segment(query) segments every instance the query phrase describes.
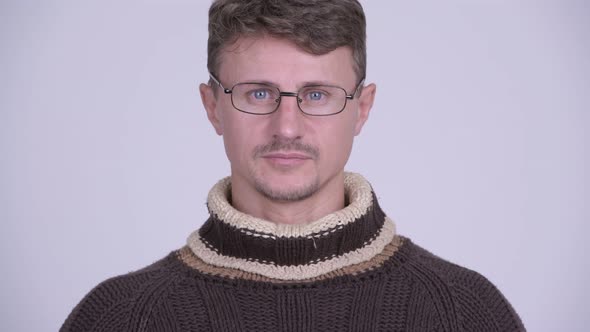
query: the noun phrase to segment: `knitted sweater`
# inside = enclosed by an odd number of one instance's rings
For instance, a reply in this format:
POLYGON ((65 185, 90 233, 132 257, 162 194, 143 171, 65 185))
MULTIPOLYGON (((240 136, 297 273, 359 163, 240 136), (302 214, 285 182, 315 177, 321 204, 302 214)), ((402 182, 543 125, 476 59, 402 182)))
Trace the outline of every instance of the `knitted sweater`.
POLYGON ((230 202, 231 186, 229 179, 221 180, 210 192, 208 198, 210 217, 202 227, 189 236, 187 245, 143 269, 107 280, 95 287, 72 311, 60 331, 359 331, 524 331, 521 320, 508 302, 493 284, 477 273, 448 262, 426 251, 405 237, 396 234, 394 224, 382 211, 370 186, 360 175, 347 173, 345 177, 347 207, 306 225, 280 225, 243 214, 232 207, 230 202))

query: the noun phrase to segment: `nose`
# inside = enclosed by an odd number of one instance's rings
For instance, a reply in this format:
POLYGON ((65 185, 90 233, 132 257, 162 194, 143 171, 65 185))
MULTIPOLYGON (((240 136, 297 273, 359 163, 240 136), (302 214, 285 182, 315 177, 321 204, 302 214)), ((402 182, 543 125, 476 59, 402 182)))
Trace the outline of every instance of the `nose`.
POLYGON ((271 126, 273 133, 273 135, 279 138, 291 140, 301 138, 303 137, 305 122, 304 124, 305 116, 300 110, 298 105, 296 96, 282 96, 279 107, 275 112, 271 114, 271 126))

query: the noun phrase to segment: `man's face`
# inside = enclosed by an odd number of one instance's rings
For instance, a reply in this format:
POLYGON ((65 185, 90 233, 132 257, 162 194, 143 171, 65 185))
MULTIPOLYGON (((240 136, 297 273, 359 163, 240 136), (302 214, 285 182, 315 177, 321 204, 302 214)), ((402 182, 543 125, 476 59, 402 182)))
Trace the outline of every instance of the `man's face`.
MULTIPOLYGON (((339 114, 328 116, 309 116, 299 110, 296 98, 283 96, 278 110, 268 115, 254 115, 241 112, 232 107, 231 97, 216 86, 201 86, 201 94, 210 119, 218 134, 223 135, 226 153, 231 164, 232 184, 248 186, 269 199, 280 201, 295 201, 308 198, 340 178, 351 151, 354 136, 359 133, 367 117, 374 96, 374 86, 365 88, 360 98, 358 94, 353 100, 348 100, 345 110, 339 114), (215 96, 212 89, 217 89, 215 96)), ((312 84, 324 84, 342 87, 351 95, 358 82, 353 67, 352 51, 344 46, 324 55, 313 55, 298 48, 291 42, 274 38, 266 37, 257 39, 243 38, 226 47, 220 60, 220 68, 217 77, 225 88, 230 88, 239 82, 268 82, 283 91, 297 92, 301 87, 312 84)))

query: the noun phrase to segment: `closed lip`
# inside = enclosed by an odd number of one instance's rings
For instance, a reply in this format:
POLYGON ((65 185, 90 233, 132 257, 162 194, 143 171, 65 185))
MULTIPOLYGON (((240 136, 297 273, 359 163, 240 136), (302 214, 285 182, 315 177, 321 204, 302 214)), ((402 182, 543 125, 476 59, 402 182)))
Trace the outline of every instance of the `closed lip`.
POLYGON ((310 156, 305 154, 292 152, 282 152, 280 153, 271 153, 263 155, 263 158, 276 159, 312 159, 310 156))

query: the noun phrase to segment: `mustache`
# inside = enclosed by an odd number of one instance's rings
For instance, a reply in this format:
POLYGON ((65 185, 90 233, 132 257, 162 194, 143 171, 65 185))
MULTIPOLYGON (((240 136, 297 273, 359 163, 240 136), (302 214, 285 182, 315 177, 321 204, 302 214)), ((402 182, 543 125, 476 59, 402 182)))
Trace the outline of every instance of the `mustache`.
POLYGON ((319 150, 313 146, 302 142, 296 139, 294 140, 288 140, 276 139, 271 142, 267 144, 261 145, 256 146, 253 152, 253 157, 256 158, 272 152, 283 151, 297 151, 302 152, 316 159, 319 157, 319 150))

